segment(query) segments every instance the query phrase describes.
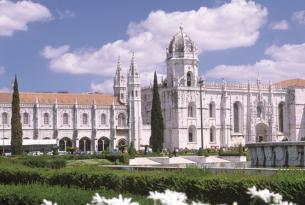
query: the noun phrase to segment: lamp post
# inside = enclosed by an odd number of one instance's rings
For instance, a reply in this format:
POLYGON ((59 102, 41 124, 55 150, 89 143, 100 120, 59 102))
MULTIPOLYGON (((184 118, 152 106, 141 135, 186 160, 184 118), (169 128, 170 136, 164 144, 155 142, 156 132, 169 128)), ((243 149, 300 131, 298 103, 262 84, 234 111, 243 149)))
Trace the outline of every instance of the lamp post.
POLYGON ((201 128, 200 126, 201 134, 201 147, 203 150, 204 146, 203 133, 203 118, 202 103, 202 92, 203 80, 201 79, 199 80, 200 92, 200 116, 201 124, 200 122, 201 128))
POLYGON ((4 123, 2 123, 3 127, 2 131, 3 129, 3 133, 2 140, 3 138, 2 151, 2 155, 4 156, 5 155, 4 151, 5 153, 4 144, 4 123))

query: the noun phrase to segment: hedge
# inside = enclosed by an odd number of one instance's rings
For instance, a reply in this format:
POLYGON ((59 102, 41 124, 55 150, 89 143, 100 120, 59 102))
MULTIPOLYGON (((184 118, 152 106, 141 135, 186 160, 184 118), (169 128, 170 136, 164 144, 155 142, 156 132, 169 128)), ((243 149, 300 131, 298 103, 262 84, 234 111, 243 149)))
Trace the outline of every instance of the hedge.
POLYGON ((139 171, 129 172, 103 169, 100 171, 85 171, 81 169, 71 170, 50 170, 46 171, 40 170, 6 169, 2 168, 0 171, 0 183, 5 184, 23 184, 38 183, 50 185, 58 185, 68 187, 79 187, 91 190, 101 189, 113 190, 120 193, 129 192, 134 194, 147 195, 149 191, 162 191, 169 189, 186 193, 191 200, 199 200, 212 203, 231 203, 235 200, 241 204, 247 204, 249 197, 246 193, 247 189, 254 185, 260 188, 266 188, 272 191, 282 194, 286 200, 292 201, 301 204, 305 201, 305 173, 302 171, 296 171, 282 172, 273 176, 261 176, 257 175, 249 176, 238 173, 232 174, 217 174, 219 175, 205 174, 202 170, 196 171, 189 170, 177 171, 139 171))
MULTIPOLYGON (((0 185, 0 205, 40 205, 44 198, 55 203, 56 201, 58 205, 84 205, 90 202, 94 194, 97 193, 107 198, 117 197, 119 195, 113 191, 97 190, 86 190, 74 188, 68 188, 56 186, 51 186, 32 184, 30 185, 0 185)), ((126 197, 132 197, 136 201, 140 202, 142 204, 151 204, 146 197, 130 195, 126 197)))
POLYGON ((47 159, 40 158, 36 158, 30 157, 31 158, 26 158, 22 163, 26 166, 31 167, 48 168, 54 169, 58 169, 62 168, 66 166, 66 160, 64 159, 56 158, 47 160, 47 159))

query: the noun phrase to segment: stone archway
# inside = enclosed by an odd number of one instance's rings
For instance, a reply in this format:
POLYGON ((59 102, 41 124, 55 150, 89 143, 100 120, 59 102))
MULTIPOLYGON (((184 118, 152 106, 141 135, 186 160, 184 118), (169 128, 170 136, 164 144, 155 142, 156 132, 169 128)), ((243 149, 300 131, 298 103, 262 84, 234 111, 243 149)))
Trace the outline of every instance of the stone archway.
POLYGON ((68 147, 70 147, 71 149, 72 145, 72 140, 70 138, 66 137, 62 138, 59 142, 59 151, 64 151, 66 152, 68 147))
POLYGON ((110 140, 106 137, 101 137, 98 141, 98 151, 104 151, 108 150, 109 152, 110 144, 110 140))
POLYGON ((255 128, 256 132, 256 141, 259 142, 264 142, 268 141, 268 126, 264 123, 261 123, 257 124, 255 128))
POLYGON ((82 152, 90 152, 91 150, 91 141, 88 137, 84 137, 80 139, 79 144, 79 150, 82 152))

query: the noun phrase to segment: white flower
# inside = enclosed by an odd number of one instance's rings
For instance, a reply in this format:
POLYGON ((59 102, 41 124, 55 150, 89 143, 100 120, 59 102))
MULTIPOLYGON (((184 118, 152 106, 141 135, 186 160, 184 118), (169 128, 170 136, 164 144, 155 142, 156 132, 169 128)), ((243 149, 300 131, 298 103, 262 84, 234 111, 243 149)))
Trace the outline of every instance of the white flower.
POLYGON ((45 199, 43 199, 43 203, 40 205, 57 205, 57 203, 53 203, 52 201, 49 201, 45 199))
POLYGON ((153 199, 154 201, 155 202, 159 200, 160 201, 162 205, 187 205, 186 200, 187 198, 185 194, 183 193, 173 191, 169 190, 166 190, 165 193, 154 192, 150 192, 149 199, 153 199))
POLYGON ((265 189, 264 190, 260 190, 258 191, 256 196, 263 200, 265 203, 270 203, 271 201, 271 194, 269 190, 265 189))
POLYGON ((277 204, 279 204, 282 200, 283 199, 282 195, 281 195, 277 193, 270 193, 272 194, 271 199, 272 197, 272 201, 270 202, 277 204))
POLYGON ((250 188, 248 188, 248 190, 247 194, 251 195, 251 197, 257 195, 257 190, 255 186, 254 186, 250 188))
POLYGON ((192 205, 209 205, 209 204, 198 202, 194 202, 193 200, 192 205))
POLYGON ((291 202, 283 201, 282 203, 282 201, 278 204, 281 205, 297 205, 291 202))
MULTIPOLYGON (((91 204, 93 205, 103 205, 105 200, 107 200, 103 197, 101 197, 97 192, 92 198, 91 204)), ((89 205, 90 205, 90 204, 86 204, 89 205)))
POLYGON ((91 203, 86 205, 139 205, 139 203, 135 202, 131 202, 132 199, 130 198, 123 198, 121 194, 120 194, 118 198, 107 199, 103 197, 101 197, 97 192, 93 197, 91 203))
POLYGON ((255 186, 251 187, 253 188, 248 188, 248 192, 247 193, 251 195, 251 198, 259 198, 265 202, 266 203, 270 203, 271 201, 272 192, 271 194, 270 191, 266 189, 262 190, 258 190, 258 192, 255 186))

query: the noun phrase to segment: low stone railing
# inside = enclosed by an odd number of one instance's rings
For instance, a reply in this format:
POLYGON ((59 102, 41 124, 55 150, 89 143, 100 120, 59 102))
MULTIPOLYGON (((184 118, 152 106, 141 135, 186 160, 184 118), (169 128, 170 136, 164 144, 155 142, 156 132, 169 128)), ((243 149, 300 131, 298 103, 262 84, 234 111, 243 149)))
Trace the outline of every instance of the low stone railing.
POLYGON ((305 151, 305 142, 301 141, 287 141, 283 142, 270 142, 254 143, 246 144, 250 152, 251 158, 251 165, 255 167, 290 167, 288 166, 295 167, 305 167, 304 153, 305 151))

